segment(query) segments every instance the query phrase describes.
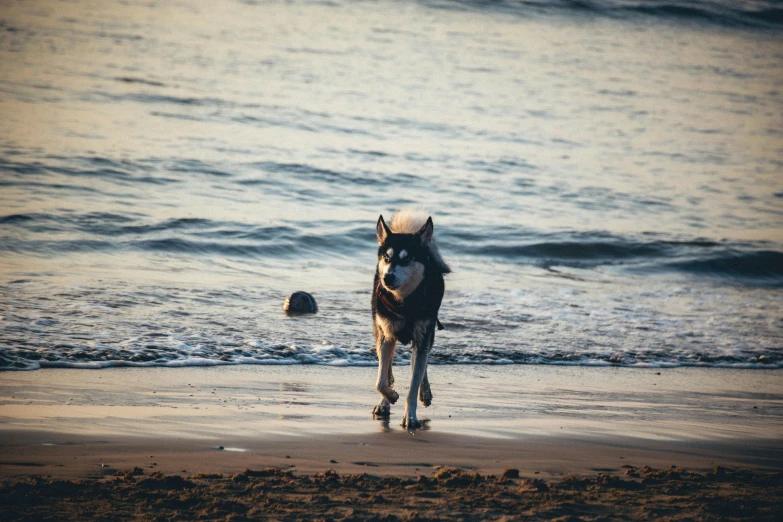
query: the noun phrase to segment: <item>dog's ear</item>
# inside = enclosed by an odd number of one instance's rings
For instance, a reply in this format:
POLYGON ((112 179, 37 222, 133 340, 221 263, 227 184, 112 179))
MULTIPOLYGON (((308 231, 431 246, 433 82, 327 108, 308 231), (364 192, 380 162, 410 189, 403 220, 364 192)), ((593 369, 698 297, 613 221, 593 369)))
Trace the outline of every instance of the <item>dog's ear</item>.
POLYGON ((389 229, 384 220, 381 214, 377 223, 376 229, 377 237, 379 245, 382 245, 391 233, 390 229, 389 229))
POLYGON ((416 233, 419 235, 423 244, 427 244, 431 243, 433 237, 434 227, 433 222, 431 217, 428 217, 428 219, 424 226, 416 233))

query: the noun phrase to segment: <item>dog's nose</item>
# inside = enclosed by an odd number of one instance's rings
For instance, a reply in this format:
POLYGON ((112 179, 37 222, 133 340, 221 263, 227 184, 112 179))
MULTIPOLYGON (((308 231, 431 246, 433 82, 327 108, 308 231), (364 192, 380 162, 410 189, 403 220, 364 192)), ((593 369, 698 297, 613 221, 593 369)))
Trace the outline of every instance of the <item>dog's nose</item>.
POLYGON ((386 286, 393 286, 394 284, 395 278, 393 274, 386 274, 384 277, 384 282, 386 286))

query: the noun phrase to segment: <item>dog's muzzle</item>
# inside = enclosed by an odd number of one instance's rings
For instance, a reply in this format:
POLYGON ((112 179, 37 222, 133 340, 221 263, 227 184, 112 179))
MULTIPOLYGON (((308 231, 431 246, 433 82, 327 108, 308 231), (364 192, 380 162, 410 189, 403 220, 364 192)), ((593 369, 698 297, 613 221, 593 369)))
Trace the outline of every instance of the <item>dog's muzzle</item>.
POLYGON ((395 276, 392 274, 386 274, 383 279, 384 284, 387 288, 392 289, 394 289, 395 285, 395 276))

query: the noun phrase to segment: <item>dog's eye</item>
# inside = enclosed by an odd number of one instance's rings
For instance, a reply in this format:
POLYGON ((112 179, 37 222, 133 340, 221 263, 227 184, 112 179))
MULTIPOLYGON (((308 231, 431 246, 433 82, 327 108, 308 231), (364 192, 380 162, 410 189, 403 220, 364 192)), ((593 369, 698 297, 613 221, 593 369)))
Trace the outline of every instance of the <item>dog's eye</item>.
POLYGON ((389 263, 390 261, 390 256, 388 254, 384 254, 383 259, 386 263, 389 263))

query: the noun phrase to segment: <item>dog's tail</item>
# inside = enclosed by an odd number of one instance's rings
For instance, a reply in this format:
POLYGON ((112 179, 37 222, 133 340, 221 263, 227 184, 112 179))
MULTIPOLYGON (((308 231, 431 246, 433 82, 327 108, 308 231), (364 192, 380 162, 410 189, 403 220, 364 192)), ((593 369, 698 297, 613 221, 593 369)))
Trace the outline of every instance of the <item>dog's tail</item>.
MULTIPOLYGON (((392 217, 389 224, 391 231, 398 234, 416 234, 426 223, 430 215, 426 210, 416 207, 403 207, 396 212, 392 217)), ((440 254, 434 238, 427 246, 431 257, 442 274, 446 274, 451 272, 450 267, 445 263, 440 254)))

